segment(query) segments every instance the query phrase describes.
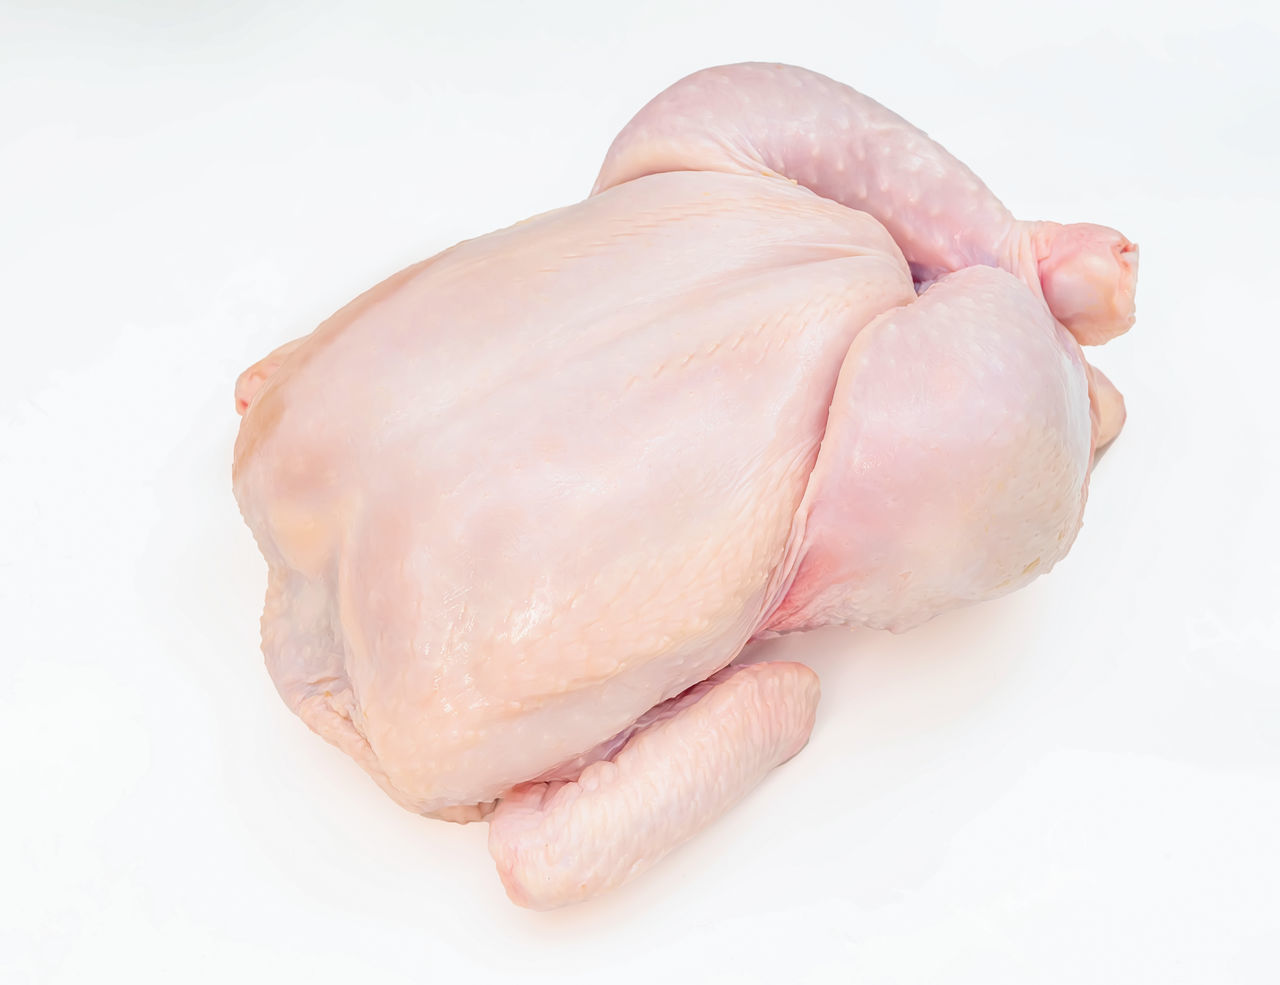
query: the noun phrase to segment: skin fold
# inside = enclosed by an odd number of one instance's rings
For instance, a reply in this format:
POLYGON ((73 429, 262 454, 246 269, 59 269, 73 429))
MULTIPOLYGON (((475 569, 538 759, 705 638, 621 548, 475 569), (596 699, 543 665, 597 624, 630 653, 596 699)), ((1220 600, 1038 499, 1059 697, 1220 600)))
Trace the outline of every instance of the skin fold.
POLYGON ((797 663, 733 664, 749 639, 837 623, 904 630, 950 608, 1006 594, 1053 568, 1079 531, 1093 456, 1123 425, 1123 398, 1081 353, 1132 324, 1137 247, 1106 226, 1017 221, 970 171, 901 118, 838 82, 791 66, 748 64, 705 70, 676 83, 642 109, 611 146, 589 199, 458 245, 375 286, 306 336, 272 352, 238 379, 233 490, 270 569, 262 630, 267 667, 286 704, 409 810, 454 821, 490 820, 490 849, 511 900, 538 909, 579 901, 626 881, 711 822, 807 742, 819 698, 817 676, 797 663))

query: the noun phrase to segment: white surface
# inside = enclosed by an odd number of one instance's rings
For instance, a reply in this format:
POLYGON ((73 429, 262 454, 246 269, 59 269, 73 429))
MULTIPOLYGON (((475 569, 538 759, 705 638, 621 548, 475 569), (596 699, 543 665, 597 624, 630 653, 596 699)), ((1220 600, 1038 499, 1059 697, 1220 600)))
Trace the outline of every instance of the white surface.
POLYGON ((962 3, 873 4, 670 4, 405 4, 402 9, 237 3, 6 4, 0 11, 0 290, 3 301, 0 558, 6 700, 0 720, 0 978, 6 981, 483 981, 502 973, 523 981, 1216 982, 1276 982, 1280 819, 1280 553, 1275 230, 1280 227, 1276 14, 1230 2, 1174 8, 1089 2, 1057 15, 1045 5, 962 3), (1095 356, 1128 397, 1130 423, 1096 472, 1084 529, 1069 559, 1026 591, 903 635, 831 632, 773 643, 771 652, 809 661, 824 678, 824 700, 812 744, 723 821, 634 884, 591 904, 543 915, 507 903, 485 849, 486 828, 429 822, 399 810, 342 755, 308 732, 276 698, 256 647, 264 568, 229 494, 233 380, 241 369, 397 268, 465 238, 582 197, 613 134, 646 99, 691 69, 748 57, 801 63, 862 88, 944 141, 1023 216, 1111 223, 1142 244, 1138 326, 1095 356))

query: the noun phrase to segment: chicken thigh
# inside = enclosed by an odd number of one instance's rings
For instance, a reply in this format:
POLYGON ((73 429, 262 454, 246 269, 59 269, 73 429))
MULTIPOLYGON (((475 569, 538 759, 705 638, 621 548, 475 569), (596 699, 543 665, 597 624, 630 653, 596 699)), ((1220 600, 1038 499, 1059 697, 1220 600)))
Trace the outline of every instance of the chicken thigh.
POLYGON ((1132 323, 1137 248, 1110 228, 1017 221, 970 171, 905 121, 840 83, 794 67, 748 64, 697 72, 657 97, 619 135, 587 200, 458 245, 389 279, 240 376, 233 489, 270 568, 262 632, 267 666, 284 700, 313 729, 353 757, 399 804, 435 818, 490 821, 490 848, 511 899, 541 909, 591 897, 647 867, 723 812, 807 741, 819 697, 816 675, 798 663, 733 664, 750 639, 838 622, 903 630, 951 607, 1002 595, 1051 569, 1078 531, 1094 452, 1120 430, 1123 401, 1080 352, 1132 323))

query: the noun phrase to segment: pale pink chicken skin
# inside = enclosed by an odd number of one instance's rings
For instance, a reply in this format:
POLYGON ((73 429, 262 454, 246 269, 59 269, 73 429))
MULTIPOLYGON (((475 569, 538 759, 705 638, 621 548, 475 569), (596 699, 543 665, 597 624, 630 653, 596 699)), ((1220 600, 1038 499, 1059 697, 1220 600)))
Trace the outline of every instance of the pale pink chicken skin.
POLYGON ((241 375, 235 494, 271 569, 262 637, 269 670, 284 700, 316 731, 348 753, 405 808, 450 820, 491 819, 490 846, 511 899, 540 909, 585 899, 638 873, 718 816, 807 741, 819 697, 816 675, 798 663, 731 664, 751 638, 834 623, 905 629, 951 607, 1005 594, 1052 568, 1078 532, 1094 452, 1117 434, 1125 414, 1119 392, 1085 362, 1079 346, 1107 340, 1132 324, 1137 248, 1106 227, 1017 222, 971 172, 921 133, 871 100, 825 77, 783 65, 737 65, 697 72, 645 106, 612 145, 591 199, 460 245, 396 275, 241 375))

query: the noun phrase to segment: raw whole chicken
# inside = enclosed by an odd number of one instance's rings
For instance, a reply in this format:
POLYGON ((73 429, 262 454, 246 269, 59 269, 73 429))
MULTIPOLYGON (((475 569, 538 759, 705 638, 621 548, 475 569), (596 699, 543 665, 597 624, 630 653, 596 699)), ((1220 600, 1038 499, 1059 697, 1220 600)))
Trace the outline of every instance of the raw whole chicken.
POLYGON ((587 898, 629 879, 708 824, 808 741, 820 690, 815 673, 798 663, 733 663, 750 639, 837 623, 903 630, 956 606, 1002 595, 1051 570, 1078 532, 1094 455, 1122 426, 1123 400, 1080 350, 1124 332, 1133 321, 1137 247, 1105 226, 1016 221, 972 172, 926 136, 872 100, 821 75, 784 65, 744 64, 699 71, 647 104, 615 140, 587 200, 460 244, 377 285, 304 337, 275 351, 239 377, 234 492, 270 568, 262 634, 267 667, 284 700, 311 728, 354 758, 393 799, 416 813, 457 821, 489 819, 489 846, 511 900, 545 909, 587 898))

